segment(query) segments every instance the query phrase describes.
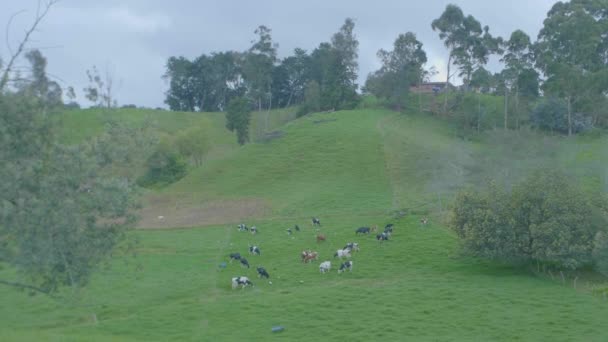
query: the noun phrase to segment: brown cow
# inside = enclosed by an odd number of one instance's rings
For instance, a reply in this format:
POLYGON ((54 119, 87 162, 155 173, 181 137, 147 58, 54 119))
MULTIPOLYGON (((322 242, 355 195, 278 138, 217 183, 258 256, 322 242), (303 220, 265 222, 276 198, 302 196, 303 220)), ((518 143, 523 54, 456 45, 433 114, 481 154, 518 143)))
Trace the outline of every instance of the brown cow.
POLYGON ((316 240, 318 244, 319 243, 323 241, 326 241, 326 236, 323 234, 319 234, 316 236, 316 240))
POLYGON ((313 252, 313 251, 308 250, 302 252, 301 255, 302 262, 307 263, 313 260, 317 260, 318 254, 317 252, 313 252))

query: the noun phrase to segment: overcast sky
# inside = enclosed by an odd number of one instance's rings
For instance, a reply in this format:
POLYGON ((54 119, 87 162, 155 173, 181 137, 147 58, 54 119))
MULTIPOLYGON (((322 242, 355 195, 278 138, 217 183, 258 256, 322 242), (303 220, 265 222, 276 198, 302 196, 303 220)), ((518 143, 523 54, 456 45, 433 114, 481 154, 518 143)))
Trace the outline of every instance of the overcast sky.
MULTIPOLYGON (((291 54, 294 48, 299 47, 310 51, 337 31, 346 17, 355 18, 355 31, 359 41, 359 85, 363 84, 367 74, 380 66, 375 54, 379 48, 389 49, 398 34, 413 31, 424 45, 430 65, 436 66, 440 72, 435 78, 445 80, 445 63, 447 52, 436 34, 430 27, 432 20, 439 17, 449 2, 460 6, 466 15, 471 14, 484 25, 489 25, 491 34, 507 37, 516 29, 522 29, 535 39, 547 12, 556 0, 522 0, 500 1, 476 0, 378 0, 373 2, 358 0, 313 0, 301 1, 271 0, 246 1, 154 0, 62 0, 53 8, 36 33, 29 47, 39 47, 48 60, 48 73, 54 76, 63 87, 72 86, 78 91, 77 101, 84 105, 88 105, 80 91, 87 83, 85 70, 95 65, 101 70, 109 69, 114 76, 118 105, 129 104, 152 107, 166 107, 163 102, 167 84, 161 79, 167 57, 181 55, 192 58, 204 53, 228 50, 246 51, 255 37, 253 31, 261 24, 271 27, 273 40, 279 44, 279 56, 284 57, 291 54)), ((25 26, 31 24, 38 0, 0 0, 0 56, 6 60, 8 53, 7 40, 14 50, 23 35, 25 26), (5 27, 11 15, 20 10, 27 10, 15 18, 7 35, 5 27)))

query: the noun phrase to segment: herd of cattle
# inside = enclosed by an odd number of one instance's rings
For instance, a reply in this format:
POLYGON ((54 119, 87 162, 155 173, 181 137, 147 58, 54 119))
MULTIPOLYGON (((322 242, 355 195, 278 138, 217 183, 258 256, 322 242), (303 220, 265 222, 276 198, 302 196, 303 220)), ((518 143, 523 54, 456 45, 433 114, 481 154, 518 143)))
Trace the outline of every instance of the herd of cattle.
MULTIPOLYGON (((334 258, 338 257, 341 261, 344 258, 348 259, 339 265, 338 274, 347 270, 352 272, 353 266, 353 261, 349 260, 354 252, 359 252, 359 244, 355 242, 348 242, 342 249, 338 249, 335 253, 334 258)), ((356 235, 376 233, 376 239, 381 242, 389 240, 393 231, 394 225, 390 223, 385 226, 384 231, 378 232, 377 226, 367 227, 361 227, 355 230, 356 235)), ((253 286, 253 282, 245 276, 232 277, 232 289, 239 287, 244 288, 248 286, 253 286)), ((318 260, 319 253, 311 250, 305 250, 301 252, 301 262, 308 263, 318 260)), ((249 269, 250 265, 247 259, 238 252, 229 253, 230 263, 237 261, 244 267, 249 269)), ((331 270, 331 261, 327 260, 320 263, 319 268, 320 273, 324 274, 331 270)), ((244 224, 239 224, 237 227, 239 231, 247 231, 255 235, 259 230, 254 226, 248 227, 244 224)), ((256 268, 259 277, 269 279, 270 275, 264 267, 260 266, 256 268)), ((249 245, 249 255, 261 255, 260 247, 255 245, 249 245)), ((317 226, 321 226, 320 219, 313 217, 312 222, 313 227, 317 226)), ((325 234, 317 234, 317 242, 321 242, 326 240, 325 234)), ((294 231, 300 231, 300 227, 295 224, 294 231)), ((294 232, 287 228, 287 234, 290 235, 294 232)), ((423 224, 427 224, 425 218, 423 224)))

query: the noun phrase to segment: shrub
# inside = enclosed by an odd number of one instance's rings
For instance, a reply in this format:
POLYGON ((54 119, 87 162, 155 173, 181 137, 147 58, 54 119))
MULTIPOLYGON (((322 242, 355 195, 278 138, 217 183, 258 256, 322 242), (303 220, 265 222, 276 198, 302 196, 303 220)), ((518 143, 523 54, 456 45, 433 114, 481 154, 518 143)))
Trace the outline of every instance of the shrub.
MULTIPOLYGON (((556 98, 548 98, 540 101, 532 111, 530 115, 530 120, 533 126, 553 132, 566 133, 568 132, 568 120, 567 115, 568 111, 566 102, 564 100, 556 98)), ((593 121, 591 117, 579 112, 572 114, 572 127, 573 133, 583 132, 591 129, 593 125, 593 121)))
POLYGON ((608 233, 604 232, 598 232, 595 237, 594 244, 593 256, 595 265, 597 270, 604 275, 608 276, 608 233))
POLYGON ((138 180, 138 184, 141 186, 147 187, 155 185, 164 185, 172 183, 184 177, 187 172, 187 164, 183 157, 178 153, 176 149, 172 144, 165 140, 160 142, 155 152, 150 156, 146 162, 147 172, 138 180))
MULTIPOLYGON (((553 170, 535 171, 530 177, 514 187, 511 192, 502 191, 492 184, 482 191, 464 191, 459 193, 453 206, 450 226, 460 238, 464 248, 469 254, 512 262, 535 262, 557 268, 576 269, 592 263, 592 255, 595 234, 607 224, 604 218, 580 189, 567 176, 553 170)), ((603 255, 603 249, 596 248, 596 254, 603 255)))

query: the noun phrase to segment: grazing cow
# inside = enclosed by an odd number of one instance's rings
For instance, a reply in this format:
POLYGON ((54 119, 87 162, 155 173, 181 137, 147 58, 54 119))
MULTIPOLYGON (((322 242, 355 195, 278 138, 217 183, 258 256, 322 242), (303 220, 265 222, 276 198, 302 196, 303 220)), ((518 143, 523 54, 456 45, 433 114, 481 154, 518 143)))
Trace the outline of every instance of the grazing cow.
POLYGON ((261 253, 260 248, 257 246, 249 246, 249 253, 255 255, 260 255, 261 253))
POLYGON ((384 230, 385 233, 389 233, 389 236, 393 231, 393 227, 386 227, 384 230))
POLYGON ((233 277, 232 280, 232 289, 236 289, 239 285, 242 287, 243 290, 246 286, 253 286, 253 283, 248 279, 250 278, 243 276, 239 276, 241 277, 233 277))
POLYGON ((421 219, 420 222, 422 225, 426 225, 428 222, 428 218, 425 217, 421 219))
POLYGON ((395 225, 392 223, 388 223, 385 227, 385 229, 387 228, 391 228, 395 225))
POLYGON ((238 253, 232 253, 229 255, 230 259, 230 263, 232 263, 233 260, 240 260, 241 258, 241 257, 240 253, 236 252, 238 253))
POLYGON ((247 226, 244 224, 240 224, 237 226, 239 231, 247 231, 249 230, 247 226))
POLYGON ((250 232, 254 235, 258 233, 257 227, 256 226, 252 226, 250 229, 250 232))
POLYGON ((344 262, 341 265, 339 271, 338 269, 338 273, 342 273, 343 272, 347 269, 351 272, 352 272, 353 265, 353 261, 349 261, 351 260, 344 262))
POLYGON ((329 271, 330 271, 331 267, 331 262, 329 261, 324 261, 319 265, 319 269, 321 273, 325 273, 329 271))
POLYGON ((241 265, 248 268, 249 270, 250 266, 247 260, 243 257, 240 258, 241 265))
POLYGON ((344 250, 348 249, 350 250, 359 251, 359 247, 358 243, 354 242, 350 242, 349 241, 343 249, 344 250))
POLYGON ((326 241, 326 236, 323 234, 319 234, 316 236, 316 240, 318 244, 319 243, 323 241, 326 241))
POLYGON ((339 257, 340 259, 344 257, 349 258, 351 258, 351 250, 347 248, 348 249, 341 249, 337 250, 337 251, 334 255, 334 257, 339 257))
POLYGON ((375 235, 378 241, 388 241, 389 239, 389 234, 385 232, 384 232, 380 234, 375 235))
POLYGON ((269 278, 269 275, 265 269, 266 268, 261 267, 257 267, 256 269, 259 277, 263 277, 267 279, 269 278))
POLYGON ((319 253, 308 250, 307 251, 303 251, 301 255, 302 261, 302 262, 307 263, 318 258, 318 254, 319 253))
POLYGON ((313 216, 312 221, 313 226, 321 226, 320 221, 318 218, 314 217, 313 216))
POLYGON ((357 229, 356 232, 357 236, 359 234, 369 234, 370 232, 370 228, 368 227, 361 227, 357 229))
POLYGON ((294 228, 298 233, 300 230, 300 229, 298 225, 296 224, 294 227, 294 228))
POLYGON ((286 229, 288 235, 292 235, 292 230, 288 228, 289 229, 286 229))

